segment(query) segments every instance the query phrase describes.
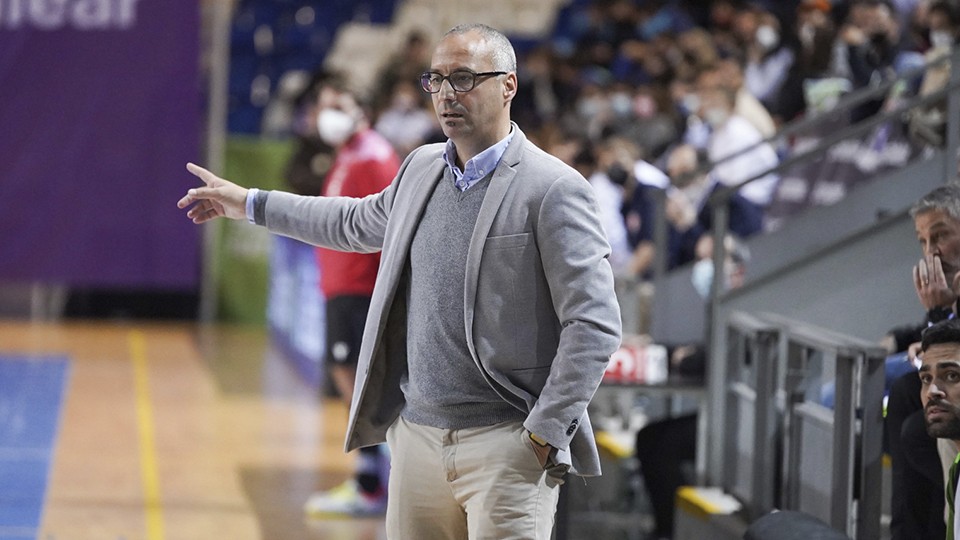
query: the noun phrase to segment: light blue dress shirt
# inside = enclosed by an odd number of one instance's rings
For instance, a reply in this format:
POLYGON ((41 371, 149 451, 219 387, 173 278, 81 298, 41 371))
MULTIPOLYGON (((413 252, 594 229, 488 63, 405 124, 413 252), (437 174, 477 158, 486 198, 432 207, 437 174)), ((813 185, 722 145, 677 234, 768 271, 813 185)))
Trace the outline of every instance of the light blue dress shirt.
POLYGON ((512 139, 514 135, 514 131, 512 127, 510 133, 503 139, 466 162, 463 171, 456 165, 456 148, 453 142, 448 139, 443 157, 454 176, 454 185, 461 191, 465 191, 495 169, 512 139))

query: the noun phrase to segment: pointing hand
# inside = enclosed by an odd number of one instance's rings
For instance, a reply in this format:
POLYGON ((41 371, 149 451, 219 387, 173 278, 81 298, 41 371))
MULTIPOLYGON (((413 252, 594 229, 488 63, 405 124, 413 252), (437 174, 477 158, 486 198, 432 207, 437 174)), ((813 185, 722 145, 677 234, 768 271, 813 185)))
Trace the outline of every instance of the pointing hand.
POLYGON ((242 219, 246 217, 245 205, 248 190, 215 175, 210 171, 192 163, 187 163, 187 170, 202 180, 206 186, 188 190, 187 194, 177 202, 177 206, 182 209, 194 205, 187 213, 187 217, 192 219, 194 223, 200 224, 219 217, 226 217, 232 219, 242 219))

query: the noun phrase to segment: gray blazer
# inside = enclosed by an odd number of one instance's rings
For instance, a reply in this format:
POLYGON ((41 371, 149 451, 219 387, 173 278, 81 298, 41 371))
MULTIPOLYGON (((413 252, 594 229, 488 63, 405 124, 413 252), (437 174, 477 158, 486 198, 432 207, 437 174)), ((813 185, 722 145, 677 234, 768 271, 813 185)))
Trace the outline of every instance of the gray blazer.
MULTIPOLYGON (((466 334, 472 358, 485 377, 508 391, 501 397, 528 415, 523 425, 558 449, 556 461, 571 466, 571 472, 584 476, 600 474, 600 462, 586 409, 600 382, 609 357, 619 347, 621 331, 620 315, 608 259, 610 250, 598 218, 598 207, 590 184, 574 170, 533 145, 514 124, 515 135, 491 179, 468 249, 464 289, 466 334)), ((365 327, 346 441, 346 450, 380 443, 405 404, 399 383, 406 370, 406 301, 403 289, 410 246, 424 208, 439 180, 444 176, 443 143, 419 147, 407 157, 393 182, 383 192, 360 199, 299 196, 271 191, 264 206, 263 220, 269 231, 342 251, 372 252, 382 250, 381 263, 365 327)))

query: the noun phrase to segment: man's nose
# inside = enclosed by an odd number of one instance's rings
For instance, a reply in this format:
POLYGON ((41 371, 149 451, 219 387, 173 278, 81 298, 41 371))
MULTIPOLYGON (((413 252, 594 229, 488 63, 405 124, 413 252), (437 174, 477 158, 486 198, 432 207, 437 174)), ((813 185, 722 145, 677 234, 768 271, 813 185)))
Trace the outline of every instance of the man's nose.
POLYGON ((927 394, 928 398, 943 396, 944 395, 943 391, 939 388, 935 382, 931 382, 927 389, 927 394))
POLYGON ((455 97, 456 93, 449 78, 446 78, 441 81, 441 85, 438 94, 441 99, 452 99, 455 97))

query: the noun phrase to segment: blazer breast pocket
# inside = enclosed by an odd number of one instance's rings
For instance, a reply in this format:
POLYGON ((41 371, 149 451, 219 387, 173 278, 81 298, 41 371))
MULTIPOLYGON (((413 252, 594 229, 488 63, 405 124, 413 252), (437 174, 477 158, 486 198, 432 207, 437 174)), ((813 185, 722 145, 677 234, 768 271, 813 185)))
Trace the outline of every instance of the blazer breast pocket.
POLYGON ((519 233, 507 235, 487 237, 484 244, 484 250, 494 250, 516 248, 523 247, 529 244, 533 241, 533 233, 519 233))
POLYGON ((506 374, 516 368, 536 366, 537 362, 536 348, 537 338, 538 313, 549 300, 549 292, 546 287, 538 248, 533 232, 488 237, 485 242, 478 277, 474 330, 481 360, 489 367, 506 374))

